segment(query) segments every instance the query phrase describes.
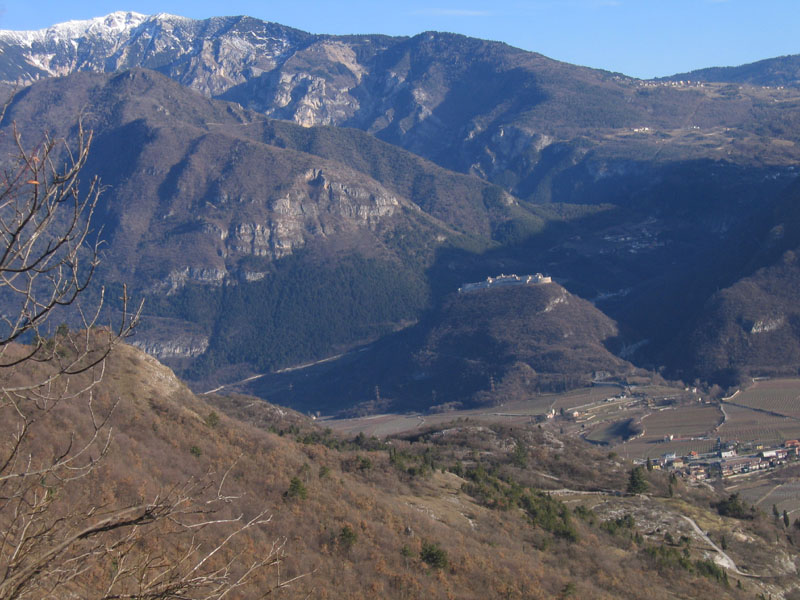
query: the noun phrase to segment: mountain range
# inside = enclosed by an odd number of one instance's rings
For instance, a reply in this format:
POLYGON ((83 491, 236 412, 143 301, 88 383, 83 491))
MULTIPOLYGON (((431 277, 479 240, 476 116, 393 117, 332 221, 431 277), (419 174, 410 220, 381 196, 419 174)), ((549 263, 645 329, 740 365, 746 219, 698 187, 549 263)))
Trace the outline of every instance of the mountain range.
POLYGON ((796 164, 800 155, 800 99, 791 57, 646 81, 576 66, 498 43, 430 31, 412 37, 315 35, 246 17, 227 17, 196 21, 176 16, 117 13, 99 19, 61 24, 40 32, 0 32, 0 79, 13 94, 3 122, 6 150, 12 123, 32 145, 46 132, 70 139, 80 125, 95 132, 88 173, 98 174, 106 187, 96 218, 107 244, 100 279, 112 288, 125 283, 146 300, 146 318, 135 342, 177 368, 198 386, 209 386, 359 350, 356 376, 305 384, 304 406, 358 405, 375 400, 375 387, 383 389, 382 407, 427 406, 457 402, 495 402, 502 390, 585 382, 602 370, 622 378, 645 369, 672 377, 733 385, 745 376, 798 372, 800 340, 796 302, 798 231, 796 164), (569 299, 569 315, 537 309, 542 290, 490 290, 466 298, 455 293, 462 284, 509 272, 553 275, 552 294, 569 299), (586 323, 579 351, 563 344, 570 323, 586 323), (451 371, 471 374, 458 385, 446 379, 451 371))

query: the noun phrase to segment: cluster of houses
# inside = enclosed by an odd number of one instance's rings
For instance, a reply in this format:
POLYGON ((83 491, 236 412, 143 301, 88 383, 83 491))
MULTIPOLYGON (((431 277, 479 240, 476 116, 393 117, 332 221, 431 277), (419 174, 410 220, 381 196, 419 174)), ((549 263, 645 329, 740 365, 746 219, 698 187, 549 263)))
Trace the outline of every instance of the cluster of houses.
POLYGON ((502 274, 496 277, 489 277, 484 281, 472 283, 465 283, 458 289, 458 293, 465 293, 482 289, 507 286, 528 285, 551 283, 552 281, 551 276, 545 276, 540 273, 535 274, 519 276, 515 274, 508 275, 502 274))
POLYGON ((683 80, 675 81, 666 81, 644 80, 639 82, 638 83, 639 87, 653 88, 660 87, 685 88, 686 87, 698 87, 700 88, 705 87, 705 83, 700 81, 683 80))
POLYGON ((739 455, 737 451, 735 442, 728 442, 724 443, 718 440, 716 449, 709 453, 700 453, 693 451, 687 455, 679 457, 674 453, 666 453, 661 458, 650 461, 653 469, 664 469, 695 480, 724 477, 770 469, 774 468, 791 460, 796 460, 800 454, 800 440, 788 440, 780 446, 768 448, 756 447, 754 453, 739 455))

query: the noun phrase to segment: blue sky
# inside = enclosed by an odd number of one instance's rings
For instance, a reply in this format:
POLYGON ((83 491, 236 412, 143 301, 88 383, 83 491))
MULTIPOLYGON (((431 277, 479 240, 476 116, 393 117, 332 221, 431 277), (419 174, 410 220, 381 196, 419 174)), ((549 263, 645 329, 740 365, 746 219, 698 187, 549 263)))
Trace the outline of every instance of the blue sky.
POLYGON ((369 0, 229 0, 225 2, 200 0, 0 0, 0 29, 38 29, 70 19, 84 19, 119 10, 131 10, 146 14, 165 12, 196 18, 243 14, 317 33, 383 33, 393 35, 411 35, 428 30, 450 31, 487 39, 498 40, 568 62, 620 72, 639 77, 661 76, 708 66, 737 65, 783 54, 800 54, 800 0, 495 0, 491 2, 438 0, 407 0, 390 4, 369 0))

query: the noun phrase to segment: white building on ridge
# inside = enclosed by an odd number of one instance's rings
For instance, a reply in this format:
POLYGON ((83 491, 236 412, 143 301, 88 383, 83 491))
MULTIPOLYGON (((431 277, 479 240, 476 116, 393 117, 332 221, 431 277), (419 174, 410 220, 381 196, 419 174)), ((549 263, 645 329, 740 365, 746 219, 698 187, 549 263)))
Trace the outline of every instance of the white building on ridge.
POLYGON ((502 274, 496 277, 489 277, 484 281, 472 283, 464 283, 458 290, 459 293, 465 293, 487 288, 523 285, 535 285, 553 282, 551 276, 545 276, 540 273, 535 274, 519 276, 515 274, 508 275, 502 274))

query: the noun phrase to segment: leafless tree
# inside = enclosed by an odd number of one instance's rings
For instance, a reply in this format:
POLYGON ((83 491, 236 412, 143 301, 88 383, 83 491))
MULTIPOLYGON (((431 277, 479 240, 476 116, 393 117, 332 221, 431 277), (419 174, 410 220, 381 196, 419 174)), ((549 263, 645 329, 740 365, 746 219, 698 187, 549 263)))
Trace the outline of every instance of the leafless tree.
MULTIPOLYGON (((147 502, 123 506, 93 504, 71 506, 59 501, 65 489, 86 482, 109 452, 112 437, 111 420, 117 402, 95 397, 110 351, 134 329, 142 307, 129 311, 127 293, 123 289, 119 319, 115 327, 100 324, 105 295, 102 289, 93 295, 91 309, 81 305, 100 259, 99 237, 91 228, 101 189, 96 177, 83 186, 79 180, 89 154, 92 136, 80 127, 72 144, 46 137, 36 149, 27 149, 18 130, 13 129, 14 158, 0 174, 0 331, 0 600, 23 598, 193 598, 218 599, 242 596, 245 586, 264 570, 281 563, 284 543, 276 541, 254 558, 244 560, 231 550, 233 542, 269 522, 270 516, 264 511, 249 517, 236 513, 234 498, 224 494, 225 476, 215 485, 211 476, 175 485, 147 502), (38 436, 42 423, 66 405, 77 406, 86 427, 56 447, 46 446, 38 436), (52 331, 51 322, 66 308, 81 324, 73 330, 63 325, 52 331), (219 529, 215 536, 197 537, 211 528, 219 529)), ((257 595, 266 595, 292 582, 278 580, 257 595)))

